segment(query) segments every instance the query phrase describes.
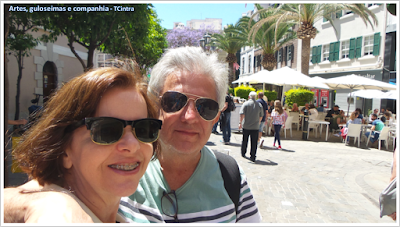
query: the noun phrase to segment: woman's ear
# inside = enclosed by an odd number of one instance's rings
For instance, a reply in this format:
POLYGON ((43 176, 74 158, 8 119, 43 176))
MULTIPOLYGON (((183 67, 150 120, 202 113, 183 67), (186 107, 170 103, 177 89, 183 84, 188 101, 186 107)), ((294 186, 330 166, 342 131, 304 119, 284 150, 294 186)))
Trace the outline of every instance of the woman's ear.
POLYGON ((72 162, 71 158, 68 154, 70 153, 70 149, 68 148, 67 148, 64 153, 63 156, 63 167, 66 169, 70 169, 72 166, 72 162))

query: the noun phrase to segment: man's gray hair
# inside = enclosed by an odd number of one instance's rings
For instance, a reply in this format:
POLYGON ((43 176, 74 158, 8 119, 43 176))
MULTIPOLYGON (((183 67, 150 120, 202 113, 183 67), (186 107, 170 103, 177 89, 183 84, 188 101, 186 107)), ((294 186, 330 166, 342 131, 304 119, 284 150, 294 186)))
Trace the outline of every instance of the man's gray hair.
POLYGON ((225 103, 225 92, 228 88, 228 70, 225 63, 218 62, 217 53, 206 54, 201 47, 179 47, 181 48, 170 49, 166 51, 164 55, 154 67, 152 70, 148 88, 148 92, 151 92, 157 96, 159 96, 163 89, 167 76, 173 73, 179 74, 182 73, 194 73, 197 75, 203 75, 211 77, 214 81, 216 86, 217 101, 219 104, 219 108, 222 109, 225 103))

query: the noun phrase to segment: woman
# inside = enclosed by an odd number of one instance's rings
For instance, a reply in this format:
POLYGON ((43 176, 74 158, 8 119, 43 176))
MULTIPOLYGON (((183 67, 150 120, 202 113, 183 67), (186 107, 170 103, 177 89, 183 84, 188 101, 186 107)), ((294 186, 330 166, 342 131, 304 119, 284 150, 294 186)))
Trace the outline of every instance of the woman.
POLYGON ((291 110, 293 112, 299 112, 299 110, 297 104, 298 103, 293 103, 293 106, 291 110))
MULTIPOLYGON (((151 158, 155 159, 159 152, 159 146, 157 141, 162 122, 157 119, 158 115, 156 105, 147 94, 147 85, 143 83, 138 68, 133 72, 115 68, 101 68, 84 74, 71 80, 51 97, 44 109, 38 123, 25 134, 23 140, 13 151, 14 157, 19 161, 21 168, 43 187, 39 190, 33 190, 23 185, 17 188, 23 189, 23 193, 37 193, 51 191, 60 191, 72 196, 87 214, 92 218, 93 222, 124 222, 123 217, 117 215, 120 199, 124 196, 129 196, 135 192, 140 179, 144 173, 151 158)), ((29 222, 39 220, 25 220, 29 222)))
POLYGON ((362 120, 358 117, 359 115, 359 113, 356 109, 355 111, 351 113, 350 118, 347 122, 346 125, 347 129, 349 125, 350 124, 362 124, 362 120))
POLYGON ((275 144, 277 140, 278 142, 278 149, 283 149, 281 148, 280 133, 279 135, 281 127, 285 128, 285 123, 286 119, 285 114, 280 101, 278 100, 276 100, 274 104, 274 109, 271 114, 272 119, 271 120, 270 126, 271 128, 273 124, 274 126, 274 140, 273 147, 275 147, 275 144))
POLYGON ((362 110, 359 108, 357 108, 354 110, 358 112, 358 118, 362 121, 360 122, 365 123, 364 116, 363 118, 362 110))
MULTIPOLYGON (((333 130, 335 130, 339 129, 339 125, 342 124, 346 124, 346 117, 343 115, 345 115, 343 110, 340 110, 339 115, 338 115, 333 118, 332 119, 330 124, 330 128, 333 130)), ((341 133, 340 131, 338 134, 335 134, 333 135, 339 137, 341 133)))

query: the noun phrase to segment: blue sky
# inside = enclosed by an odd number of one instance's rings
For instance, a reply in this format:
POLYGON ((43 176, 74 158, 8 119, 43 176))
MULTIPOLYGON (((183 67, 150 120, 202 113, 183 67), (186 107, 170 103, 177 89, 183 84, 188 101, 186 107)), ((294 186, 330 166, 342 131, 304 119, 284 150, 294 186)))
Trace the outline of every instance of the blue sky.
POLYGON ((153 3, 154 9, 159 17, 157 18, 162 19, 161 26, 167 29, 173 29, 173 22, 182 22, 186 27, 186 21, 193 19, 217 18, 221 18, 223 27, 228 24, 234 24, 238 21, 242 14, 250 10, 253 10, 254 6, 252 3, 248 3, 245 8, 245 3, 202 3, 197 3, 193 4, 187 3, 186 4, 180 3, 153 3))

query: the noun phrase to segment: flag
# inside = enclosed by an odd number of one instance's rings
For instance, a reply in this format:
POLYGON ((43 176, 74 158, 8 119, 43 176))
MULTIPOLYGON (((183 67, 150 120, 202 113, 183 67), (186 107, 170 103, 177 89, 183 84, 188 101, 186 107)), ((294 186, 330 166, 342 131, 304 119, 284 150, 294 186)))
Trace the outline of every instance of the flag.
POLYGON ((238 70, 240 67, 236 61, 233 65, 233 69, 234 69, 238 70))

